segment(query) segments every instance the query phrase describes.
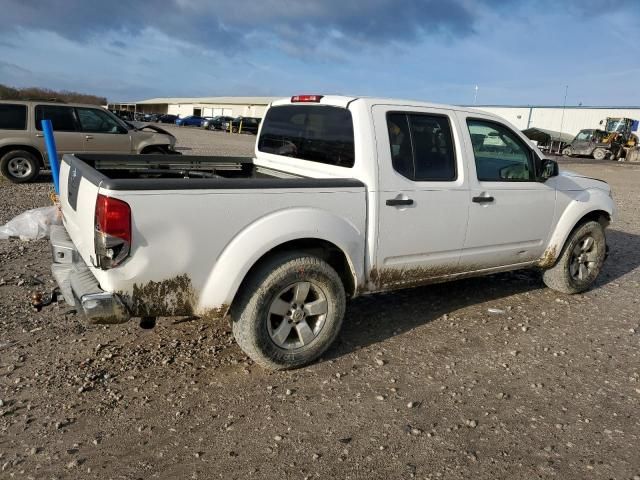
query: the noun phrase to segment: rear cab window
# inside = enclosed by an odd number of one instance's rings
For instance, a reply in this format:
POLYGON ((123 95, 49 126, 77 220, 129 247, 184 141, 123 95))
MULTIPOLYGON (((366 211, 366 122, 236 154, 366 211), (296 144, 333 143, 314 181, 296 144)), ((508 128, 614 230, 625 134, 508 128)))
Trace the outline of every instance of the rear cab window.
POLYGON ((354 133, 351 113, 348 109, 326 105, 284 105, 270 108, 265 117, 258 143, 258 150, 262 152, 348 168, 353 167, 355 159, 354 133))
POLYGON ((0 104, 0 130, 27 130, 27 106, 18 104, 0 104))

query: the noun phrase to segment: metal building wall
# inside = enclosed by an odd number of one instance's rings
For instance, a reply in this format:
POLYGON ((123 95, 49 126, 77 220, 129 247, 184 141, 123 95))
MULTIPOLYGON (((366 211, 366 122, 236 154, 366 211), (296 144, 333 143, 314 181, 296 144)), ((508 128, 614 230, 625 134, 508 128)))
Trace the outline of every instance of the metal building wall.
POLYGON ((227 104, 217 104, 199 103, 197 104, 168 104, 168 114, 178 115, 181 117, 189 116, 194 114, 194 109, 200 108, 203 116, 209 116, 222 115, 235 117, 239 116, 256 117, 263 118, 267 106, 259 105, 253 105, 237 104, 233 105, 227 104))
POLYGON ((617 107, 605 108, 581 107, 569 107, 564 109, 564 117, 562 107, 514 107, 480 106, 475 108, 489 112, 504 118, 522 130, 533 127, 556 131, 560 131, 573 135, 577 134, 581 129, 598 128, 600 120, 610 117, 625 117, 635 119, 640 119, 640 107, 622 108, 617 107))

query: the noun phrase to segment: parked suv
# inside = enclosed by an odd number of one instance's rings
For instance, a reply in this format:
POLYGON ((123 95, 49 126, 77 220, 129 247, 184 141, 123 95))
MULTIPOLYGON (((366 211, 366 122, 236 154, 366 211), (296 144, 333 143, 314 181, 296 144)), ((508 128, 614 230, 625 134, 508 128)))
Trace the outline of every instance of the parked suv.
POLYGON ((175 153, 175 137, 157 126, 145 125, 138 128, 122 120, 110 112, 98 106, 90 105, 29 101, 0 101, 0 173, 14 183, 22 183, 30 181, 37 176, 41 168, 49 168, 41 122, 44 118, 51 120, 59 156, 68 153, 120 153, 124 154, 175 153))
POLYGON ((227 131, 231 130, 234 133, 240 132, 257 134, 261 120, 261 118, 249 117, 244 117, 240 116, 228 121, 223 123, 223 129, 227 131))

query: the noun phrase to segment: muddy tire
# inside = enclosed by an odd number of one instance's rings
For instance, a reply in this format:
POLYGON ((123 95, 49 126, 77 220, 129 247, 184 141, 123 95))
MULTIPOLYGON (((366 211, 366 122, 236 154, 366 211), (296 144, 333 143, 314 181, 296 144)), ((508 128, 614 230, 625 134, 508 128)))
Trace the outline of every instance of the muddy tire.
POLYGON ((593 158, 596 160, 603 160, 607 157, 608 153, 605 149, 601 148, 596 148, 593 152, 593 158))
POLYGON ((238 344, 254 361, 266 368, 280 370, 296 368, 309 364, 321 356, 335 340, 339 333, 345 312, 346 298, 343 284, 338 274, 328 263, 316 257, 300 253, 288 253, 275 256, 261 264, 243 285, 237 299, 231 308, 232 330, 238 344))
POLYGON ((14 150, 5 154, 0 160, 0 171, 3 176, 13 183, 24 183, 32 181, 38 174, 40 170, 40 162, 33 153, 23 150, 14 150))
POLYGON ((569 157, 573 156, 572 155, 572 149, 569 147, 566 148, 562 150, 562 155, 569 157))
POLYGON ((567 240, 558 260, 553 267, 544 271, 543 280, 548 287, 560 292, 568 294, 580 293, 591 287, 601 270, 606 254, 606 242, 604 230, 601 224, 595 221, 588 221, 576 227, 567 240))

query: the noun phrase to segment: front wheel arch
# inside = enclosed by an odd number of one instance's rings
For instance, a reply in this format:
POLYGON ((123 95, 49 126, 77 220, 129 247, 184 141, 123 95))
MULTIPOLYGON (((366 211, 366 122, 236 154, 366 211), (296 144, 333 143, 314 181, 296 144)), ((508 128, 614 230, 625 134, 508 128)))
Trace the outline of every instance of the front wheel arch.
POLYGON ((164 145, 151 145, 144 147, 140 152, 140 154, 167 154, 168 152, 168 147, 164 145))

